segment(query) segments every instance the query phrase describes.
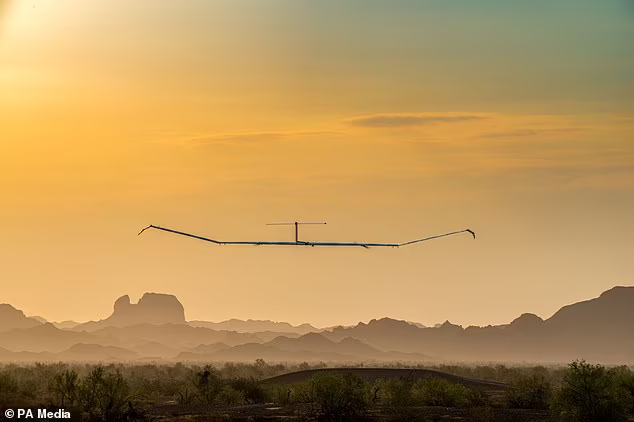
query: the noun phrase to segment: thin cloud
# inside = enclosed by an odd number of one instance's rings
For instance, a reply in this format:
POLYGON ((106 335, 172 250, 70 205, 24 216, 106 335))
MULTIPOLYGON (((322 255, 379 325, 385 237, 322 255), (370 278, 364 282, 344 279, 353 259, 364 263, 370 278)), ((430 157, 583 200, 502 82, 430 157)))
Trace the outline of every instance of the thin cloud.
POLYGON ((520 130, 505 131, 486 133, 479 136, 485 138, 512 137, 518 137, 533 136, 538 135, 539 132, 537 130, 529 129, 518 129, 520 130))
POLYGON ((297 131, 277 132, 274 131, 270 132, 253 132, 217 134, 197 137, 191 139, 190 142, 195 145, 201 146, 219 144, 243 145, 252 144, 256 144, 268 142, 285 141, 302 140, 308 138, 327 136, 339 135, 339 133, 334 131, 297 131))
POLYGON ((586 128, 554 128, 550 129, 520 129, 507 131, 491 132, 485 133, 479 136, 482 138, 497 138, 520 137, 525 137, 543 135, 561 133, 579 132, 584 131, 589 129, 586 128))
POLYGON ((347 123, 353 126, 371 128, 402 128, 422 126, 433 124, 446 123, 460 123, 472 121, 482 120, 488 117, 480 114, 435 113, 423 113, 421 114, 381 114, 357 117, 347 120, 347 123))

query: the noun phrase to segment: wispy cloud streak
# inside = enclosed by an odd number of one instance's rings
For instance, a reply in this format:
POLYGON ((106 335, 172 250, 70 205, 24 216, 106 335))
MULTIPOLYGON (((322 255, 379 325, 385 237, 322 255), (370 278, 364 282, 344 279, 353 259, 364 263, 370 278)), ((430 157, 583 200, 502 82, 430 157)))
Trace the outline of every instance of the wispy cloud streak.
POLYGON ((488 117, 477 114, 445 113, 422 113, 420 114, 381 114, 356 117, 348 120, 347 123, 353 126, 371 128, 399 128, 423 126, 433 124, 446 123, 460 123, 485 119, 488 117))

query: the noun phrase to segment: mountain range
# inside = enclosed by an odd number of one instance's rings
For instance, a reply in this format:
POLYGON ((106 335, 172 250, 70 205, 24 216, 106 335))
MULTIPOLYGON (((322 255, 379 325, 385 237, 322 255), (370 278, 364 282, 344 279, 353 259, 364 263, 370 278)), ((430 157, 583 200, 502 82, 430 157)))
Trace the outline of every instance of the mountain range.
POLYGON ((453 361, 490 362, 496 361, 558 363, 578 359, 617 364, 634 363, 634 338, 631 334, 634 318, 634 287, 615 287, 593 299, 565 306, 545 320, 534 314, 523 314, 508 324, 494 326, 465 328, 447 321, 434 327, 388 318, 375 319, 365 323, 321 329, 308 324, 294 326, 285 322, 234 319, 222 322, 186 321, 183 304, 173 295, 146 293, 137 304, 131 304, 128 296, 123 296, 115 302, 112 315, 101 321, 50 323, 40 317, 29 317, 9 304, 0 304, 0 361, 135 361, 146 360, 169 361, 251 361, 260 358, 270 361, 330 361, 345 362, 394 361, 427 362, 453 361))

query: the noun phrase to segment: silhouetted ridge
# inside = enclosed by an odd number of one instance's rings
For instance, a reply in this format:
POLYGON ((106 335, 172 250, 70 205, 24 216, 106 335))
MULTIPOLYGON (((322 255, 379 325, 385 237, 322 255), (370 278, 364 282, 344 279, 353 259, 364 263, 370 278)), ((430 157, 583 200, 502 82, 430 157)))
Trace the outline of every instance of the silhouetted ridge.
MULTIPOLYGON (((385 317, 380 319, 374 319, 370 320, 366 326, 381 329, 395 329, 410 330, 412 327, 419 328, 415 325, 402 320, 397 320, 390 318, 385 317)), ((358 325, 364 325, 366 324, 360 323, 358 325)))
POLYGON ((462 326, 450 323, 447 319, 443 324, 440 325, 439 329, 447 331, 448 330, 461 331, 463 330, 462 326))
POLYGON ((631 329, 634 318, 634 287, 627 287, 619 286, 604 292, 597 298, 580 302, 563 307, 550 318, 545 321, 550 326, 555 326, 559 328, 604 330, 608 328, 615 328, 620 327, 624 329, 631 329))
POLYGON ((174 295, 151 293, 145 293, 137 304, 132 304, 128 295, 124 295, 115 301, 113 312, 111 316, 103 320, 95 322, 88 322, 72 328, 75 330, 87 330, 92 331, 110 326, 122 327, 143 324, 186 324, 183 306, 174 295))
POLYGON ((130 299, 128 295, 123 296, 116 301, 114 305, 114 312, 109 319, 114 321, 119 320, 127 325, 142 323, 160 324, 175 323, 185 323, 184 307, 174 295, 151 293, 145 293, 136 305, 130 303, 130 299))
POLYGON ((71 359, 90 361, 113 360, 123 360, 134 359, 138 357, 137 353, 124 348, 112 346, 106 346, 95 344, 89 344, 79 343, 74 345, 64 352, 59 355, 71 359))
POLYGON ((23 312, 8 304, 0 304, 0 331, 6 331, 18 328, 31 328, 42 324, 41 322, 33 318, 26 317, 23 312))
MULTIPOLYGON (((382 361, 428 361, 438 359, 458 361, 568 362, 577 359, 613 364, 634 364, 634 338, 631 334, 634 323, 634 287, 620 286, 603 292, 599 297, 565 306, 545 321, 535 314, 524 313, 509 324, 483 327, 463 327, 448 321, 426 329, 405 321, 388 318, 375 319, 353 326, 308 333, 266 331, 249 333, 197 327, 185 323, 183 307, 174 296, 147 293, 134 305, 126 295, 116 301, 113 314, 105 320, 87 323, 70 329, 59 329, 49 323, 43 324, 9 305, 0 305, 0 321, 6 329, 0 333, 0 358, 5 361, 98 360, 130 360, 154 358, 199 361, 253 361, 259 358, 274 362, 288 361, 325 362, 382 361), (17 328, 21 323, 27 328, 17 328)), ((253 323, 263 328, 297 329, 289 324, 266 321, 248 321, 230 320, 242 327, 253 323)))
POLYGON ((616 286, 604 292, 600 296, 600 298, 608 298, 606 297, 614 298, 618 297, 625 300, 634 300, 634 286, 616 286))
POLYGON ((320 331, 315 327, 307 323, 294 326, 286 322, 278 322, 267 320, 256 320, 250 319, 246 320, 232 319, 220 322, 200 321, 189 321, 189 325, 196 327, 203 327, 218 330, 225 330, 241 332, 263 332, 267 331, 285 333, 304 334, 310 332, 315 332, 320 331))
POLYGON ((524 313, 519 317, 512 321, 508 327, 515 330, 526 330, 537 329, 543 324, 544 320, 538 316, 534 314, 530 313, 524 313))

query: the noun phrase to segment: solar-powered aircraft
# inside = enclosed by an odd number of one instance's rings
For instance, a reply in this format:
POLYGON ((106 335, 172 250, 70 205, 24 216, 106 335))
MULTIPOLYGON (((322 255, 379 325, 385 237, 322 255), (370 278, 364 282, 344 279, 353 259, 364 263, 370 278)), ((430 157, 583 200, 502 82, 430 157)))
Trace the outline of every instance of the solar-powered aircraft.
POLYGON ((464 233, 470 233, 475 240, 476 236, 474 230, 466 229, 442 234, 401 243, 371 243, 349 242, 320 242, 300 241, 298 237, 298 226, 301 225, 327 224, 324 223, 291 222, 293 223, 272 223, 267 225, 295 225, 295 241, 221 241, 170 229, 153 225, 148 226, 139 232, 138 235, 149 229, 155 229, 190 237, 220 245, 254 245, 258 246, 262 245, 271 246, 309 246, 313 247, 317 246, 330 247, 360 247, 364 248, 377 247, 391 247, 396 248, 438 238, 448 236, 464 233))

